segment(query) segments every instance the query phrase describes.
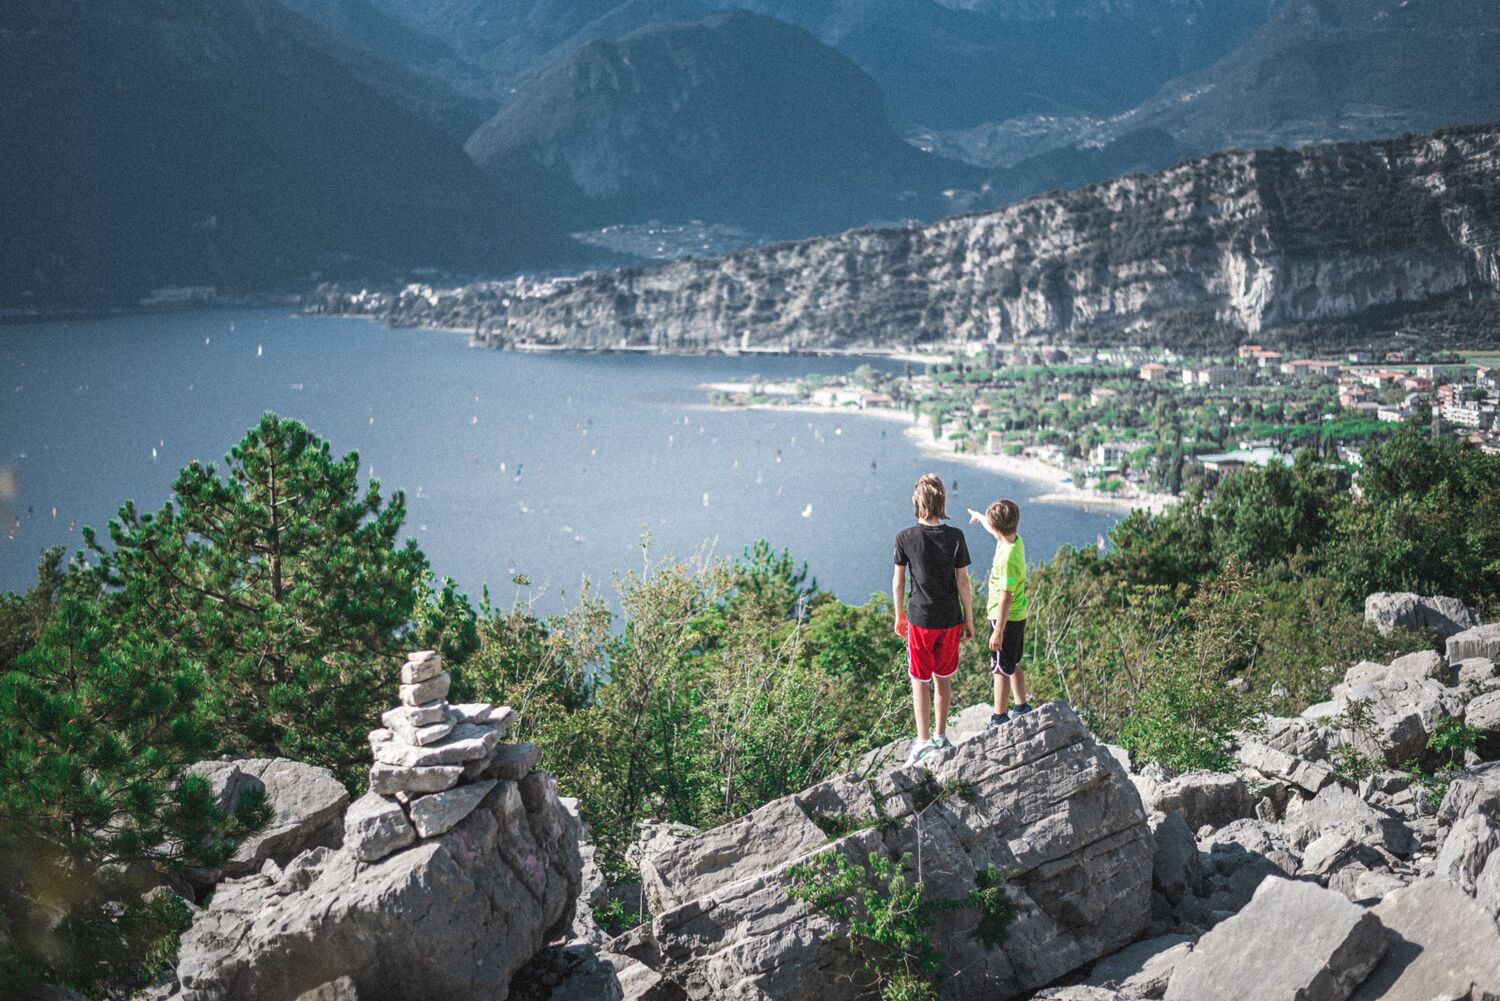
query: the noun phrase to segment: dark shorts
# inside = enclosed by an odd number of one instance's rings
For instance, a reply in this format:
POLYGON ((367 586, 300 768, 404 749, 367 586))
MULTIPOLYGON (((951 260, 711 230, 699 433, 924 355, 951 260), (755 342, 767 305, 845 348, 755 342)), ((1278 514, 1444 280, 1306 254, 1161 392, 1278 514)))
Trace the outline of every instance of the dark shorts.
POLYGON ((908 624, 906 636, 909 661, 909 676, 918 681, 930 681, 936 677, 950 677, 957 671, 962 637, 962 625, 944 629, 930 629, 908 624))
MULTIPOLYGON (((1007 621, 1003 631, 1000 651, 991 651, 991 665, 992 673, 1007 676, 1011 676, 1019 666, 1023 655, 1024 637, 1026 620, 1007 621)), ((992 633, 995 624, 992 619, 990 623, 992 633)))

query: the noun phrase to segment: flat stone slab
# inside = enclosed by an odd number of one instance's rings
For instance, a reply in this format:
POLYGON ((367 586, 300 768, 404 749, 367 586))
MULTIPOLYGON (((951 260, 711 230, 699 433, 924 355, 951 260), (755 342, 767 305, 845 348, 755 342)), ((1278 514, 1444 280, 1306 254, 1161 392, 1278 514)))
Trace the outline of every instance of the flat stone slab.
POLYGON ((1272 998, 1305 1001, 1345 1001, 1382 958, 1387 948, 1386 933, 1376 916, 1336 893, 1311 883, 1272 877, 1263 880, 1249 904, 1205 934, 1173 972, 1164 997, 1169 1001, 1265 1001, 1272 998))
POLYGON ((420 726, 415 726, 397 716, 388 713, 382 718, 398 741, 417 746, 426 746, 436 743, 449 735, 455 727, 455 722, 447 719, 438 722, 420 726))
POLYGON ((402 665, 400 678, 403 685, 414 685, 434 678, 443 672, 443 665, 440 657, 434 651, 424 651, 419 655, 413 655, 402 665))
POLYGON ((413 684, 402 684, 397 691, 402 704, 408 706, 418 706, 435 700, 446 699, 451 685, 451 676, 446 672, 442 672, 429 679, 413 684))
POLYGON ((533 743, 500 745, 493 755, 488 771, 493 777, 515 781, 522 779, 539 763, 541 756, 541 749, 533 743))
POLYGON ((488 703, 462 703, 449 705, 449 708, 456 718, 456 722, 479 723, 489 721, 494 711, 494 707, 488 703))
POLYGON ((457 784, 464 770, 462 765, 445 765, 418 767, 407 767, 377 763, 370 769, 370 790, 381 795, 390 796, 398 792, 417 793, 438 792, 452 787, 457 784))
POLYGON ((400 805, 371 791, 350 805, 344 819, 344 847, 355 852, 361 861, 375 862, 416 841, 416 834, 400 805))
POLYGON ((1431 1001, 1438 998, 1483 998, 1500 996, 1500 928, 1488 912, 1449 880, 1431 877, 1389 895, 1371 911, 1388 931, 1389 950, 1355 995, 1355 1001, 1431 1001))
POLYGON ((1192 951, 1194 939, 1187 935, 1173 934, 1160 936, 1135 943, 1100 960, 1093 968, 1085 985, 1122 991, 1132 997, 1149 998, 1161 998, 1177 965, 1192 951))
POLYGON ((412 799, 409 808, 411 820, 419 836, 429 838, 443 834, 468 816, 497 784, 495 780, 487 780, 412 799))
POLYGON ((397 730, 397 725, 392 721, 399 721, 401 725, 415 727, 450 721, 449 707, 447 701, 439 699, 419 706, 399 706, 382 714, 382 721, 388 729, 397 730))
POLYGON ((407 767, 461 764, 488 755, 498 743, 498 733, 495 729, 473 724, 458 724, 447 737, 437 743, 423 747, 412 746, 395 740, 374 745, 373 752, 377 763, 407 767))

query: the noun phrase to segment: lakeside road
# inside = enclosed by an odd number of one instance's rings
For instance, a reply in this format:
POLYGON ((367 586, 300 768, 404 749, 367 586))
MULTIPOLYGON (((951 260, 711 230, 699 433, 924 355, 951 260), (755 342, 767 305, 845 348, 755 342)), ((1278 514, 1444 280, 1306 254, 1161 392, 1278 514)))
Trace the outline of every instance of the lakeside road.
MULTIPOLYGON (((889 408, 862 408, 792 402, 720 405, 704 404, 702 408, 708 410, 733 409, 828 415, 846 415, 903 424, 905 437, 926 455, 970 465, 992 473, 1032 484, 1040 491, 1026 499, 1031 502, 1067 505, 1087 509, 1129 512, 1138 509, 1159 512, 1176 503, 1177 497, 1161 494, 1141 494, 1129 497, 1119 497, 1084 489, 1066 480, 1072 476, 1067 470, 1032 457, 955 452, 944 441, 932 438, 929 424, 914 421, 906 411, 889 408)), ((749 392, 749 383, 707 383, 699 387, 708 392, 744 393, 749 392)), ((794 387, 789 383, 763 383, 760 390, 764 395, 791 397, 794 387)))

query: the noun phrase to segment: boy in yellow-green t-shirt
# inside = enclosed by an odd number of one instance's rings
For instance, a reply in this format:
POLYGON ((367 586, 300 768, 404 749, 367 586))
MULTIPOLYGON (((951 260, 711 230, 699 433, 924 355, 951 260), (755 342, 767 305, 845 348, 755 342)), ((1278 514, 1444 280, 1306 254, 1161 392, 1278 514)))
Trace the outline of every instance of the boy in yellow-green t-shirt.
POLYGON ((983 515, 971 510, 971 523, 980 523, 998 541, 989 580, 987 614, 991 626, 989 640, 993 681, 994 708, 988 726, 995 727, 1032 710, 1026 700, 1024 672, 1019 667, 1023 654, 1024 638, 1027 615, 1027 572, 1023 542, 1017 533, 1020 517, 1019 507, 1013 500, 1003 499, 992 503, 983 515), (1006 708, 1013 695, 1014 708, 1006 708))

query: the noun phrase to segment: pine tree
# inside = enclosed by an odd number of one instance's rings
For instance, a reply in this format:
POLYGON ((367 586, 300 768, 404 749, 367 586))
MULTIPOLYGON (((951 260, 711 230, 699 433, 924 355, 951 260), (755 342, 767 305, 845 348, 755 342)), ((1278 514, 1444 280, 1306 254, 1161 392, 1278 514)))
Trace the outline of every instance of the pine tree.
POLYGON ((182 778, 186 766, 209 752, 214 738, 200 708, 201 675, 170 642, 118 630, 106 620, 107 601, 88 574, 70 573, 61 585, 56 606, 35 643, 0 680, 0 899, 0 996, 38 979, 66 982, 96 993, 108 985, 144 983, 146 955, 180 931, 187 910, 178 900, 146 893, 174 869, 220 864, 245 832, 264 821, 263 804, 246 799, 238 819, 225 818, 203 778, 182 778))
POLYGON ((250 755, 281 755, 331 767, 356 788, 365 732, 374 723, 377 707, 387 701, 386 671, 411 620, 427 563, 413 541, 397 544, 406 506, 399 492, 384 504, 375 480, 360 492, 356 452, 334 461, 327 444, 299 423, 268 413, 229 454, 222 478, 214 466, 195 462, 183 469, 173 487, 174 498, 157 515, 141 514, 128 502, 109 528, 113 549, 106 550, 88 533, 101 581, 112 596, 114 620, 168 643, 203 669, 208 711, 215 720, 219 750, 250 755))

